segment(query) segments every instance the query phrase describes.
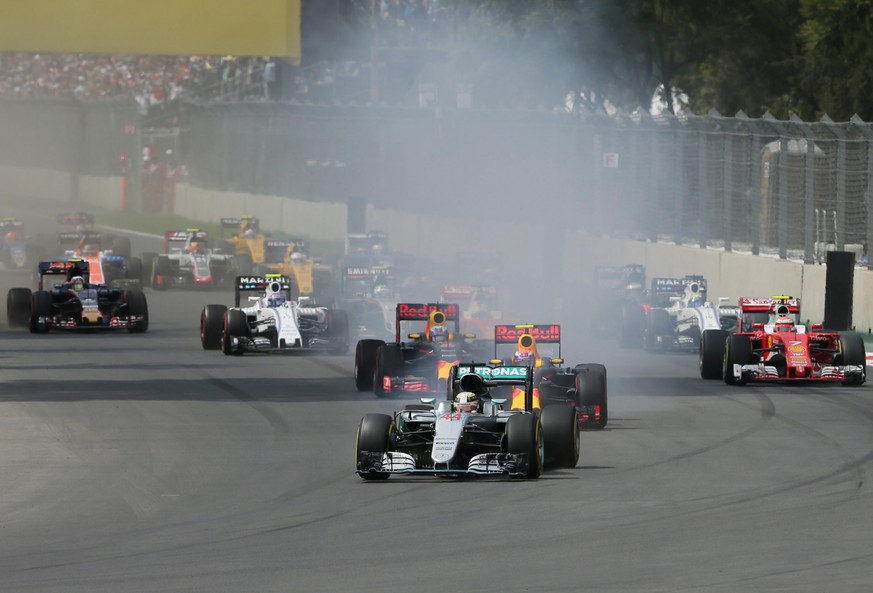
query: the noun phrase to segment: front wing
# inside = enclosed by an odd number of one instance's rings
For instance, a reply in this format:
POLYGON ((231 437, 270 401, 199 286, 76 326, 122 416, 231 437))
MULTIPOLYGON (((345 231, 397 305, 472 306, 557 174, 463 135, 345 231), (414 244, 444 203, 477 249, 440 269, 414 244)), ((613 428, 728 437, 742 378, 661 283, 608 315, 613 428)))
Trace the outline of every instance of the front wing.
POLYGON ((442 475, 509 476, 521 476, 526 475, 528 469, 529 461, 526 454, 490 453, 484 453, 473 456, 470 460, 466 469, 417 468, 414 459, 411 455, 400 452, 371 452, 363 451, 358 460, 356 473, 360 475, 371 473, 376 474, 442 475))
POLYGON ((815 364, 807 368, 806 376, 780 376, 777 367, 763 363, 742 365, 738 364, 733 365, 732 374, 734 378, 755 381, 809 381, 842 382, 858 376, 864 377, 866 370, 864 365, 821 365, 815 364))

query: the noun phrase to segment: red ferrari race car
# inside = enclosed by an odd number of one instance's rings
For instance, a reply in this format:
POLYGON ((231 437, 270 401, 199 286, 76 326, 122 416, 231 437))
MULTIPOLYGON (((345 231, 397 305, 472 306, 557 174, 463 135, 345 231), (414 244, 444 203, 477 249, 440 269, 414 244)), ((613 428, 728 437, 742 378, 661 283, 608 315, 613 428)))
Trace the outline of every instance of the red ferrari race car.
POLYGON ((459 308, 456 304, 438 303, 401 303, 396 306, 395 343, 389 343, 376 339, 365 339, 357 341, 355 357, 355 380, 358 391, 373 390, 378 397, 393 392, 432 392, 444 389, 450 368, 460 360, 480 360, 488 356, 487 347, 473 334, 460 334, 459 308), (423 321, 427 324, 422 332, 409 333, 407 342, 401 342, 402 329, 406 324, 423 321))
POLYGON ((866 377, 866 354, 862 338, 857 335, 842 335, 838 332, 824 330, 822 324, 811 324, 809 328, 799 323, 800 300, 789 296, 777 296, 770 298, 739 298, 738 330, 731 334, 722 330, 707 330, 702 333, 699 362, 701 377, 705 379, 721 378, 729 385, 743 385, 749 381, 824 381, 856 386, 863 384, 866 377))

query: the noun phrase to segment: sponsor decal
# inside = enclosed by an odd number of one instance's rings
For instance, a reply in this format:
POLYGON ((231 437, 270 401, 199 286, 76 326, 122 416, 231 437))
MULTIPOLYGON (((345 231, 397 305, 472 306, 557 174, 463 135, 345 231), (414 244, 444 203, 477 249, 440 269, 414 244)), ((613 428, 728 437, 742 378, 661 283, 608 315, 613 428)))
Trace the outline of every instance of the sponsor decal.
POLYGON ((431 303, 427 304, 405 303, 401 303, 397 305, 397 315, 400 320, 428 320, 432 312, 438 311, 442 311, 449 320, 456 320, 459 316, 459 308, 457 304, 439 304, 431 303))
POLYGON ((497 367, 481 366, 472 367, 468 366, 459 366, 457 374, 459 378, 472 372, 484 378, 493 379, 525 379, 528 375, 528 367, 524 366, 501 366, 497 367))
POLYGON ((804 354, 806 351, 806 349, 802 343, 803 342, 791 342, 788 348, 789 352, 796 354, 804 354))
POLYGON ((560 342, 561 336, 560 325, 555 324, 553 325, 537 325, 529 326, 507 325, 495 325, 495 340, 499 343, 509 343, 516 342, 522 335, 527 334, 531 336, 536 340, 540 342, 560 342))
MULTIPOLYGON (((440 416, 440 420, 458 421, 462 419, 462 413, 445 413, 440 416)), ((435 448, 439 447, 435 444, 435 448)))
POLYGON ((678 288, 682 287, 685 283, 683 280, 674 278, 654 278, 653 281, 653 285, 657 288, 678 288))

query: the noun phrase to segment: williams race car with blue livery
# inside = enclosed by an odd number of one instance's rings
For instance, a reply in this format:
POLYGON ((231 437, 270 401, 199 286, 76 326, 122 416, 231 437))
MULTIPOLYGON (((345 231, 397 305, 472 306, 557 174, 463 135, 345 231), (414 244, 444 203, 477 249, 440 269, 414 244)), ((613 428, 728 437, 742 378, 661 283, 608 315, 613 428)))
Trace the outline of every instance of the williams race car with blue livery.
POLYGON ((349 331, 348 318, 343 311, 320 306, 310 305, 307 299, 291 300, 291 283, 288 277, 278 274, 269 274, 262 276, 242 276, 237 278, 234 307, 215 304, 206 305, 200 314, 201 346, 208 351, 220 349, 227 355, 236 355, 249 352, 262 353, 323 352, 330 354, 346 354, 349 344, 349 331))
POLYGON ((449 374, 445 399, 422 398, 421 404, 409 404, 393 415, 371 413, 364 416, 359 424, 356 440, 356 471, 364 480, 383 480, 392 475, 497 476, 534 479, 540 476, 544 468, 573 468, 578 463, 580 448, 576 411, 571 405, 557 405, 536 411, 529 396, 523 408, 509 409, 506 400, 490 396, 492 390, 518 388, 531 395, 533 369, 529 366, 498 366, 476 363, 453 366, 449 374))

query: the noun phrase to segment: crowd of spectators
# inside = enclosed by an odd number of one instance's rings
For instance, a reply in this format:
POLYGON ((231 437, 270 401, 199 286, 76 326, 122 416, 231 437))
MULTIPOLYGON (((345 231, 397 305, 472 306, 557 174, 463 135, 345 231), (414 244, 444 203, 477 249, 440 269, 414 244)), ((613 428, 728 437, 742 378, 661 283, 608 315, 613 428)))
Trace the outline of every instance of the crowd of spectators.
POLYGON ((270 86, 275 80, 275 63, 269 58, 251 57, 94 55, 82 54, 8 54, 0 54, 0 96, 20 98, 59 97, 75 97, 83 99, 110 99, 120 97, 131 97, 136 100, 142 113, 171 102, 183 95, 202 100, 222 98, 238 100, 270 97, 270 86))

